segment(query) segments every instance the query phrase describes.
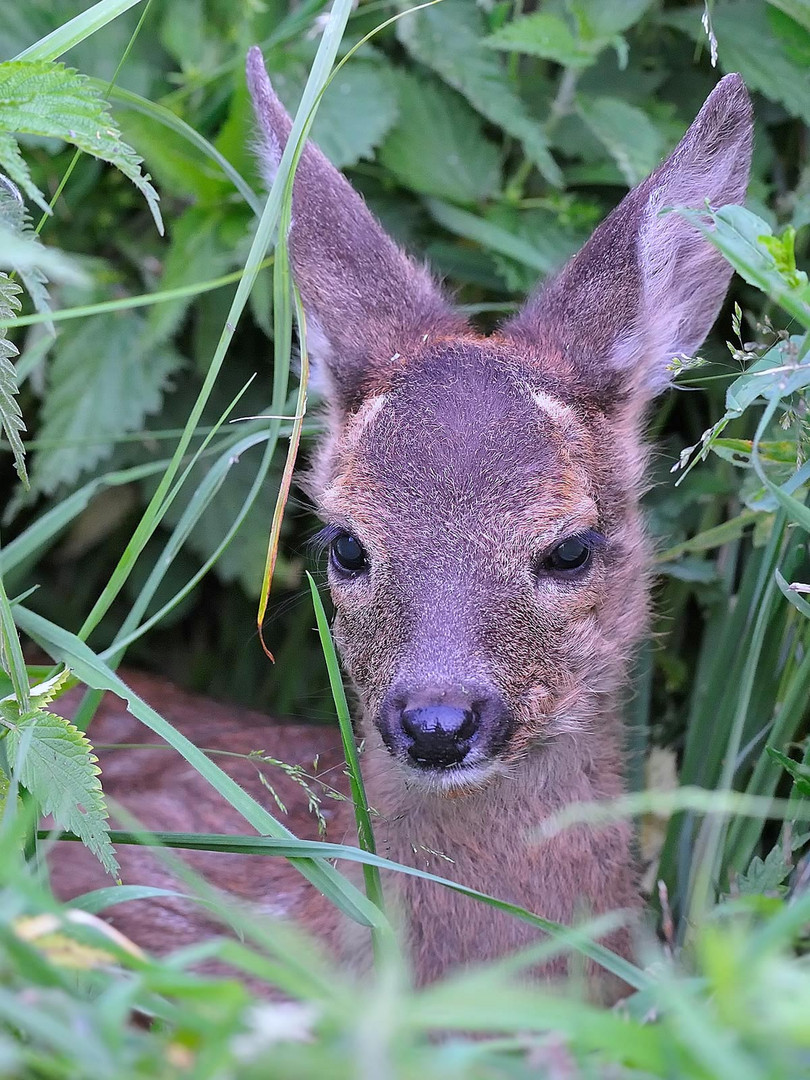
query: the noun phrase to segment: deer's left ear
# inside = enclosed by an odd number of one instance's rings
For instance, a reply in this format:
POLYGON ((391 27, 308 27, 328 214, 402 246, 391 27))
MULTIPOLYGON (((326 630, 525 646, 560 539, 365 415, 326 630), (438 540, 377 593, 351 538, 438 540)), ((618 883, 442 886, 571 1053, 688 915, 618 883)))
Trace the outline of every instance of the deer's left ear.
POLYGON ((677 206, 697 208, 743 202, 748 179, 753 132, 751 103, 741 77, 732 73, 718 83, 679 145, 648 179, 631 191, 595 232, 591 239, 552 282, 531 297, 522 311, 503 328, 506 334, 520 338, 542 354, 547 352, 559 374, 577 383, 583 389, 609 398, 617 389, 634 389, 636 398, 647 399, 668 384, 668 365, 675 355, 692 355, 706 337, 722 304, 732 272, 731 267, 688 221, 676 213, 660 214, 663 208, 677 206))

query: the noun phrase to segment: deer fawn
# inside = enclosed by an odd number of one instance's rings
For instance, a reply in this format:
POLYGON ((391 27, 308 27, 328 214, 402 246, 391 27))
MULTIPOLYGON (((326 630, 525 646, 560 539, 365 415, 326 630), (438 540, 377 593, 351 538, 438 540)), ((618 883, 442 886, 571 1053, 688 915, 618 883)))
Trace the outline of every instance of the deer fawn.
MULTIPOLYGON (((751 105, 739 75, 719 82, 674 153, 622 201, 568 265, 493 336, 482 337, 457 314, 427 270, 399 250, 348 183, 313 145, 307 145, 296 174, 289 244, 293 271, 305 307, 310 355, 328 404, 329 429, 306 484, 324 518, 336 638, 359 703, 365 774, 380 853, 481 889, 558 922, 641 905, 628 825, 577 827, 540 843, 535 829, 550 814, 574 800, 610 799, 623 791, 621 699, 630 658, 647 624, 649 556, 638 505, 645 460, 642 426, 647 405, 667 384, 671 360, 700 347, 723 301, 732 270, 685 219, 662 208, 740 202, 745 194, 752 143, 751 105)), ((504 955, 536 939, 534 928, 463 896, 416 879, 391 874, 417 980, 429 982, 454 966, 504 955)), ((139 754, 102 755, 104 786, 154 828, 242 832, 245 827, 169 754, 144 769, 139 754)), ((311 729, 245 726, 236 714, 155 686, 151 700, 201 744, 243 750, 265 745, 277 758, 298 761, 311 757, 319 735, 311 729)), ((341 933, 288 864, 276 860, 220 855, 206 863, 220 882, 276 911, 298 913, 335 941, 341 933)), ((200 914, 168 900, 163 906, 121 905, 112 918, 137 941, 160 950, 205 933, 200 914)), ((246 67, 259 128, 263 169, 272 181, 291 125, 272 89, 256 47, 246 67)), ((95 739, 104 742, 112 725, 128 742, 138 724, 109 708, 95 739)), ((70 848, 70 865, 55 868, 60 891, 77 892, 77 852, 70 848)), ((632 934, 626 926, 605 939, 619 953, 629 954, 632 934)), ((329 835, 340 842, 348 836, 350 817, 339 809, 329 835)), ((253 765, 238 776, 262 795, 253 765)), ((543 976, 564 974, 563 959, 545 966, 543 976)))

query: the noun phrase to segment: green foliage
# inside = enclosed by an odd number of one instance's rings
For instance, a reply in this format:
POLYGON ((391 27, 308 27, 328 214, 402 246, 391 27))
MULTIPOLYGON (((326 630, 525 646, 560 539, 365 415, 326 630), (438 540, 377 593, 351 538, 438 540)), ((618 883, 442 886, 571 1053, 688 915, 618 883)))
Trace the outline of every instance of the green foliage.
POLYGON ((146 199, 158 229, 162 230, 157 194, 140 168, 141 159, 122 141, 106 105, 84 77, 60 64, 46 61, 10 61, 0 65, 0 164, 27 195, 46 212, 50 212, 43 195, 31 179, 29 170, 16 144, 13 134, 32 134, 63 139, 84 152, 115 165, 142 193, 146 199))
MULTIPOLYGON (((487 50, 483 38, 485 19, 478 7, 463 0, 444 0, 440 4, 399 20, 396 29, 398 37, 416 60, 431 69, 449 85, 462 94, 479 114, 521 142, 528 159, 533 162, 548 181, 556 186, 562 183, 562 175, 549 150, 542 126, 533 119, 509 79, 507 71, 495 54, 487 50)), ((400 4, 400 10, 407 10, 406 5, 400 4)))
POLYGON ((493 195, 499 184, 499 156, 497 148, 483 136, 483 124, 476 114, 458 95, 427 79, 403 74, 400 79, 400 119, 381 147, 379 156, 382 163, 401 183, 415 191, 461 202, 477 202, 493 195))
MULTIPOLYGON (((714 31, 720 43, 719 59, 723 70, 739 72, 751 90, 755 90, 780 103, 792 114, 810 124, 810 86, 807 79, 807 71, 810 64, 810 29, 798 23, 787 14, 757 0, 737 0, 732 4, 719 4, 713 9, 712 20, 714 31)), ((692 7, 666 15, 666 23, 683 29, 700 42, 703 33, 700 21, 700 8, 692 7)))
MULTIPOLYGON (((400 106, 395 74, 386 65, 359 60, 339 72, 324 99, 313 124, 312 138, 339 169, 356 165, 360 160, 371 158, 398 119, 400 106)), ((288 109, 295 112, 309 69, 309 64, 303 61, 284 68, 274 79, 274 87, 288 109)))
POLYGON ((183 365, 183 358, 170 346, 154 347, 149 335, 146 317, 134 312, 124 312, 110 317, 98 316, 78 322, 62 333, 49 374, 49 386, 41 417, 41 438, 49 445, 38 451, 32 477, 35 488, 48 494, 63 484, 74 482, 81 473, 112 453, 114 437, 142 428, 145 417, 158 411, 168 379, 183 365))
POLYGON ((19 782, 37 801, 43 813, 52 814, 57 825, 75 833, 98 858, 108 873, 116 878, 118 866, 108 835, 106 810, 95 756, 86 737, 62 717, 38 708, 21 713, 16 701, 6 699, 0 703, 0 724, 7 729, 4 741, 6 751, 19 782))
MULTIPOLYGON (((12 187, 0 187, 0 412, 18 471, 33 450, 33 493, 21 495, 10 468, 3 471, 4 530, 0 598, 2 689, 0 860, 0 1076, 619 1076, 792 1080, 807 1073, 810 1003, 806 945, 810 665, 808 459, 810 168, 808 153, 810 18, 805 1, 570 0, 533 5, 448 0, 401 17, 353 55, 322 96, 311 134, 357 185, 387 228, 446 277, 459 302, 487 327, 572 254, 602 216, 674 145, 717 76, 709 61, 714 44, 720 71, 738 70, 756 94, 757 146, 749 207, 683 210, 739 272, 733 313, 723 313, 699 368, 683 360, 677 382, 694 392, 670 395, 652 417, 658 452, 646 511, 659 551, 653 646, 640 657, 628 728, 634 785, 641 788, 649 749, 668 755, 683 791, 635 793, 649 812, 668 818, 647 858, 648 881, 664 880, 675 926, 666 952, 648 940, 624 1012, 604 1014, 577 997, 516 984, 514 974, 538 956, 487 967, 416 992, 381 932, 377 973, 359 985, 298 938, 241 910, 224 911, 204 883, 181 875, 185 890, 245 936, 208 953, 296 1004, 253 1008, 241 981, 203 978, 182 954, 161 962, 124 955, 99 924, 79 924, 39 891, 23 856, 34 848, 34 810, 51 810, 114 870, 95 763, 83 733, 96 699, 87 698, 73 727, 46 709, 51 689, 32 688, 14 623, 90 688, 110 690, 241 813, 257 837, 163 836, 166 843, 220 851, 239 842, 277 857, 282 852, 352 919, 385 928, 377 909, 329 863, 330 854, 386 866, 366 850, 304 845, 132 692, 114 670, 119 661, 187 673, 189 683, 279 712, 316 717, 333 710, 303 576, 308 507, 292 503, 284 524, 265 634, 279 657, 270 674, 250 629, 292 422, 234 417, 292 417, 300 403, 288 391, 289 275, 282 245, 272 271, 264 255, 284 216, 283 174, 266 205, 260 196, 242 68, 247 44, 261 41, 276 86, 301 130, 339 50, 339 28, 318 41, 323 0, 236 5, 217 0, 156 4, 31 0, 4 13, 0 47, 0 166, 38 208, 59 192, 39 238, 12 187), (157 179, 169 238, 156 237, 157 197, 139 157, 157 179), (55 62, 70 47, 70 69, 55 62)), ((337 2, 345 50, 409 4, 337 2)), ((538 948, 598 956, 597 930, 549 927, 556 936, 538 948)), ((316 613, 347 743, 347 715, 322 611, 316 613)), ((78 901, 80 909, 156 895, 137 888, 78 901)), ((311 411, 302 422, 305 454, 321 421, 311 411)))
MULTIPOLYGON (((25 451, 20 434, 25 430, 21 411, 16 398, 18 388, 13 359, 19 352, 12 342, 7 339, 5 327, 0 332, 0 419, 13 453, 15 467, 21 481, 27 485, 28 481, 24 458, 25 451)), ((21 305, 18 298, 21 288, 0 271, 0 319, 11 319, 21 305)))
POLYGON ((579 100, 578 113, 589 130, 605 147, 614 159, 628 186, 633 186, 646 177, 658 163, 662 156, 663 142, 661 133, 650 118, 640 109, 620 99, 607 97, 588 98, 583 95, 579 100))

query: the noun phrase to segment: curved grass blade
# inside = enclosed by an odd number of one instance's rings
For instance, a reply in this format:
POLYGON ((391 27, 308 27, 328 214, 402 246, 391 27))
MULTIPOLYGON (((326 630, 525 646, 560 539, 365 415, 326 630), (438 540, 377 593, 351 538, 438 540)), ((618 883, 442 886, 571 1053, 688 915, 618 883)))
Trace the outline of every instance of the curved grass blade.
MULTIPOLYGON (((343 844, 262 836, 258 837, 214 834, 193 834, 157 832, 146 834, 128 831, 113 830, 110 834, 114 844, 149 844, 150 840, 166 847, 187 850, 212 851, 244 854, 281 856, 293 861, 303 859, 341 859, 407 875, 437 884, 505 912, 554 937, 566 938, 572 935, 571 928, 537 915, 518 905, 495 897, 457 882, 408 865, 394 862, 376 854, 343 844)), ((641 990, 654 985, 654 979, 633 964, 596 942, 577 940, 574 948, 635 988, 641 990)), ((77 839, 71 834, 62 832, 60 839, 77 839)))
MULTIPOLYGON (((199 773, 258 833, 294 841, 292 834, 199 749, 139 697, 75 635, 23 607, 17 610, 17 623, 55 659, 66 664, 80 680, 93 689, 110 691, 125 701, 130 713, 177 750, 199 773)), ((306 857, 293 857, 292 864, 316 887, 352 919, 365 926, 382 926, 385 920, 379 911, 366 897, 324 860, 313 861, 306 857)))
POLYGON ((13 60, 54 60, 112 22, 119 16, 144 0, 100 0, 94 6, 76 16, 15 56, 13 60))
MULTIPOLYGON (((321 645, 329 676, 330 684, 339 724, 345 759, 347 764, 360 848, 371 853, 376 853, 376 849, 369 811, 357 750, 352 722, 341 675, 337 656, 323 605, 312 575, 307 572, 321 645)), ((379 907, 384 909, 382 886, 379 874, 374 867, 364 863, 363 870, 367 897, 379 907)))

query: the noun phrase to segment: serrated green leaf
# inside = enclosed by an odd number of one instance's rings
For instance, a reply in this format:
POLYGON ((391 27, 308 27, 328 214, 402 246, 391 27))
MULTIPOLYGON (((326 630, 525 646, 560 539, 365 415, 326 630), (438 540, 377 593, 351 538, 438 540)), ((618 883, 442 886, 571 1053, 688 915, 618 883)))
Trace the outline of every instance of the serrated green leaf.
POLYGON ((664 149, 663 138, 646 113, 618 98, 604 97, 591 98, 579 97, 577 104, 577 112, 592 134, 604 145, 615 161, 630 188, 642 180, 659 164, 664 149))
POLYGON ((50 704, 67 689, 73 678, 71 671, 66 667, 48 679, 31 687, 30 694, 32 702, 40 709, 50 704))
MULTIPOLYGON (((806 65, 796 61, 792 54, 810 55, 810 35, 806 29, 780 12, 775 12, 759 0, 738 0, 734 3, 716 5, 712 11, 712 21, 718 44, 719 63, 725 72, 740 72, 749 89, 759 91, 775 101, 781 102, 790 113, 810 124, 810 81, 806 65), (777 22, 773 17, 779 15, 781 21, 777 22)), ((667 14, 661 18, 666 24, 679 27, 700 43, 704 38, 701 18, 703 4, 667 14)))
MULTIPOLYGON (((19 275, 37 311, 41 313, 50 313, 51 309, 47 286, 48 277, 57 281, 80 284, 86 280, 85 276, 63 252, 43 245, 32 229, 22 196, 13 184, 0 173, 0 269, 14 271, 19 275)), ((54 334, 53 323, 46 323, 50 331, 54 334)))
POLYGON ((0 714, 8 731, 5 741, 7 752, 17 771, 20 782, 34 797, 40 805, 44 814, 52 814, 57 825, 75 833, 98 859, 109 874, 117 878, 118 865, 108 834, 107 813, 99 777, 100 773, 89 740, 68 721, 58 715, 35 709, 21 716, 12 705, 4 704, 0 709, 0 714), (28 743, 21 761, 17 757, 23 739, 28 743))
POLYGON ((117 167, 143 193, 159 231, 163 231, 157 193, 140 167, 141 160, 132 148, 123 141, 105 102, 85 77, 59 63, 43 61, 13 61, 0 64, 0 163, 14 180, 44 211, 49 212, 47 202, 31 180, 29 171, 18 150, 13 133, 24 133, 59 138, 85 152, 117 167))
MULTIPOLYGON (((21 481, 28 487, 28 479, 25 464, 25 452, 20 433, 26 430, 19 405, 16 399, 18 387, 13 358, 18 355, 18 349, 7 339, 5 328, 0 328, 0 422, 12 449, 15 467, 21 481)), ((20 302, 17 297, 22 291, 20 286, 10 280, 6 274, 0 271, 0 318, 5 319, 11 318, 20 308, 20 302)))
POLYGON ((579 41, 565 20, 556 14, 542 11, 520 17, 508 23, 483 41, 485 45, 496 49, 518 52, 539 57, 572 68, 583 68, 591 65, 606 43, 602 41, 579 41))
POLYGON ((460 92, 481 115, 521 141, 527 155, 548 181, 556 186, 562 186, 562 174, 551 154, 540 121, 530 116, 522 100, 512 88, 499 57, 483 44, 484 16, 479 7, 464 0, 444 0, 441 4, 399 20, 396 29, 399 40, 417 60, 429 67, 454 89, 460 92))
POLYGON ((113 316, 96 316, 66 330, 56 343, 49 375, 49 390, 43 405, 40 437, 51 445, 36 452, 32 482, 37 491, 51 492, 61 484, 73 482, 79 475, 110 455, 117 436, 140 428, 146 416, 158 411, 169 378, 184 362, 182 357, 167 345, 151 348, 144 317, 133 311, 113 316), (88 435, 98 441, 87 444, 88 435))
POLYGON ((766 750, 771 759, 784 768, 792 778, 796 786, 796 793, 806 797, 810 797, 810 767, 802 763, 795 761, 774 747, 767 745, 766 750))
MULTIPOLYGON (((37 708, 42 708, 50 703, 60 695, 72 678, 70 670, 66 668, 52 677, 38 684, 30 689, 30 698, 37 708)), ((0 700, 0 706, 12 704, 18 700, 16 694, 12 691, 0 700)), ((4 672, 1 672, 0 685, 6 684, 8 678, 4 672)), ((27 670, 30 677, 32 668, 28 666, 27 670)))
POLYGON ((652 4, 652 0, 570 0, 569 8, 577 24, 579 35, 582 39, 591 39, 607 41, 622 33, 635 24, 652 4))
POLYGON ((454 202, 468 203, 483 200, 494 193, 499 183, 499 153, 497 148, 484 137, 481 121, 460 96, 440 84, 402 74, 400 93, 400 119, 379 150, 378 158, 399 180, 415 191, 445 198, 454 202))
MULTIPOLYGON (((398 100, 398 81, 393 71, 376 63, 360 62, 348 65, 339 72, 322 98, 311 132, 311 138, 337 168, 355 166, 359 160, 372 158, 375 150, 395 124, 399 115, 398 100)), ((298 105, 309 67, 301 62, 273 74, 273 85, 283 103, 291 112, 298 105)))
POLYGON ((780 268, 780 264, 765 240, 773 235, 769 224, 750 211, 738 205, 729 205, 713 211, 680 210, 683 216, 697 227, 711 244, 717 247, 740 275, 748 282, 767 294, 806 327, 810 328, 810 286, 806 274, 799 272, 788 277, 780 268))
POLYGON ((736 884, 740 894, 744 896, 777 893, 785 882, 790 874, 792 867, 790 863, 786 861, 782 844, 777 844, 768 854, 764 860, 757 856, 752 859, 746 872, 738 877, 736 884))

